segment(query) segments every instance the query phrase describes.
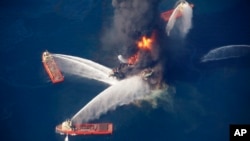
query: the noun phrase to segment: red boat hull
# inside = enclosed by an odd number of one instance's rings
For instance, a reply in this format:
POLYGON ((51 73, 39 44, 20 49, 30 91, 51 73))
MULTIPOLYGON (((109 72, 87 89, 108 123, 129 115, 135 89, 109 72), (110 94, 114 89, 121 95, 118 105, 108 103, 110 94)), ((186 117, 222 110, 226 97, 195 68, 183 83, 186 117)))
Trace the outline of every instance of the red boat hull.
POLYGON ((91 124, 85 124, 73 125, 75 126, 69 129, 63 129, 62 124, 56 126, 56 132, 61 134, 72 135, 72 136, 77 135, 103 135, 112 134, 113 130, 113 124, 111 123, 95 123, 91 124))
POLYGON ((64 81, 64 77, 61 72, 54 59, 51 54, 47 51, 45 51, 44 53, 43 51, 42 58, 43 65, 52 82, 53 83, 58 83, 64 81))
MULTIPOLYGON (((170 17, 174 10, 175 9, 172 9, 161 13, 160 17, 166 22, 168 22, 170 17)), ((178 18, 182 16, 182 14, 179 10, 176 17, 177 18, 178 18)), ((189 5, 193 8, 195 6, 192 4, 189 5)))

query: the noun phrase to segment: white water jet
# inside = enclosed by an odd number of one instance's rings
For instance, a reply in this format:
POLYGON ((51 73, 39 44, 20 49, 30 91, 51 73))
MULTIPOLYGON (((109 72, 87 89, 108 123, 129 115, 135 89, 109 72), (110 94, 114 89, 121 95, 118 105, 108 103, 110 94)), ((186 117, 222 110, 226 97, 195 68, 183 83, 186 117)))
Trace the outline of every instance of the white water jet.
POLYGON ((68 134, 67 134, 64 140, 65 141, 69 141, 68 136, 68 134))
POLYGON ((54 58, 55 58, 58 65, 62 72, 71 74, 86 78, 91 79, 97 80, 111 85, 116 83, 117 82, 118 82, 115 78, 109 77, 109 74, 113 71, 109 68, 104 66, 90 60, 78 57, 68 55, 58 54, 52 54, 54 58))
POLYGON ((192 8, 189 3, 185 1, 181 1, 174 10, 170 17, 168 22, 166 26, 166 31, 168 36, 170 36, 170 34, 171 30, 175 27, 177 28, 181 36, 181 37, 185 37, 187 33, 188 33, 192 26, 192 17, 193 13, 192 8), (178 20, 178 22, 175 21, 178 20))
POLYGON ((224 46, 216 48, 211 50, 205 55, 201 58, 201 62, 215 61, 219 60, 223 60, 227 59, 236 58, 244 56, 248 54, 249 56, 250 52, 250 45, 226 45, 228 46, 224 46))
POLYGON ((122 55, 118 55, 118 60, 122 63, 128 63, 128 59, 125 59, 122 55))
POLYGON ((129 78, 128 78, 121 81, 113 85, 106 89, 94 98, 85 106, 77 113, 72 117, 72 121, 76 123, 87 122, 91 120, 97 119, 103 114, 110 110, 114 110, 119 106, 125 105, 133 102, 136 100, 141 100, 147 97, 151 92, 148 83, 143 80, 140 76, 134 76, 129 78))

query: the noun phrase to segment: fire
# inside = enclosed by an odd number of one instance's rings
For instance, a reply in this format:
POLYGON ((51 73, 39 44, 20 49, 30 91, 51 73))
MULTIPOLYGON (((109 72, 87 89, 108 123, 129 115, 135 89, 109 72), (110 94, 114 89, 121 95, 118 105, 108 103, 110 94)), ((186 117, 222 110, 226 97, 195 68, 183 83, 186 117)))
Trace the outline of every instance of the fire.
POLYGON ((139 48, 139 52, 138 50, 137 53, 132 56, 128 59, 128 64, 132 65, 137 63, 139 59, 140 50, 150 50, 148 51, 152 50, 153 40, 155 37, 154 31, 152 35, 150 38, 145 37, 147 36, 142 36, 140 40, 136 43, 138 48, 139 48))
POLYGON ((138 60, 139 53, 137 52, 135 55, 131 56, 128 60, 128 64, 132 65, 136 63, 138 60))
POLYGON ((137 45, 139 49, 147 50, 151 50, 152 49, 152 45, 153 41, 151 38, 147 38, 146 36, 143 36, 140 41, 137 42, 137 45))

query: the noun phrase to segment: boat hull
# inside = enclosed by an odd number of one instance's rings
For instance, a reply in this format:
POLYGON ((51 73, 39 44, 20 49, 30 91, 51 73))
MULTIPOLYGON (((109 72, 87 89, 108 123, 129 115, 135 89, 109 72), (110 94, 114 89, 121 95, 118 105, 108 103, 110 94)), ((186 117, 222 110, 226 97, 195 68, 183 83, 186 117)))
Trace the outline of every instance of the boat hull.
POLYGON ((63 129, 61 124, 57 126, 56 127, 56 132, 62 135, 64 135, 64 134, 73 136, 78 135, 105 135, 112 134, 113 130, 113 124, 111 123, 102 123, 96 124, 92 123, 94 124, 84 124, 74 125, 74 127, 70 129, 63 129))
MULTIPOLYGON (((160 17, 166 22, 168 22, 170 17, 174 10, 175 9, 172 9, 161 13, 160 17)), ((179 11, 176 12, 178 12, 176 16, 176 18, 180 18, 182 15, 183 14, 179 11)), ((193 8, 195 6, 192 4, 189 5, 193 8)))
POLYGON ((42 62, 44 67, 52 82, 53 83, 58 83, 64 81, 64 77, 61 72, 54 59, 51 54, 47 51, 45 51, 44 53, 43 51, 42 58, 42 62))

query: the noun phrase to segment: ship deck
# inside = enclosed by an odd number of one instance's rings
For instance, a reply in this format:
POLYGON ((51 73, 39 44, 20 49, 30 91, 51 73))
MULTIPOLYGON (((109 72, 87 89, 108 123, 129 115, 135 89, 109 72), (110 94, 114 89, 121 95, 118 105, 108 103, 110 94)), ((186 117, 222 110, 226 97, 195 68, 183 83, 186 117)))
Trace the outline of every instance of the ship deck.
POLYGON ((54 83, 60 82, 64 80, 64 78, 55 61, 54 62, 54 58, 47 52, 44 52, 43 55, 43 62, 44 66, 52 81, 54 83))
POLYGON ((61 134, 78 135, 97 135, 112 134, 113 130, 113 125, 110 123, 102 123, 100 124, 85 124, 75 125, 69 130, 62 130, 62 125, 58 125, 56 128, 56 132, 60 133, 61 134))

